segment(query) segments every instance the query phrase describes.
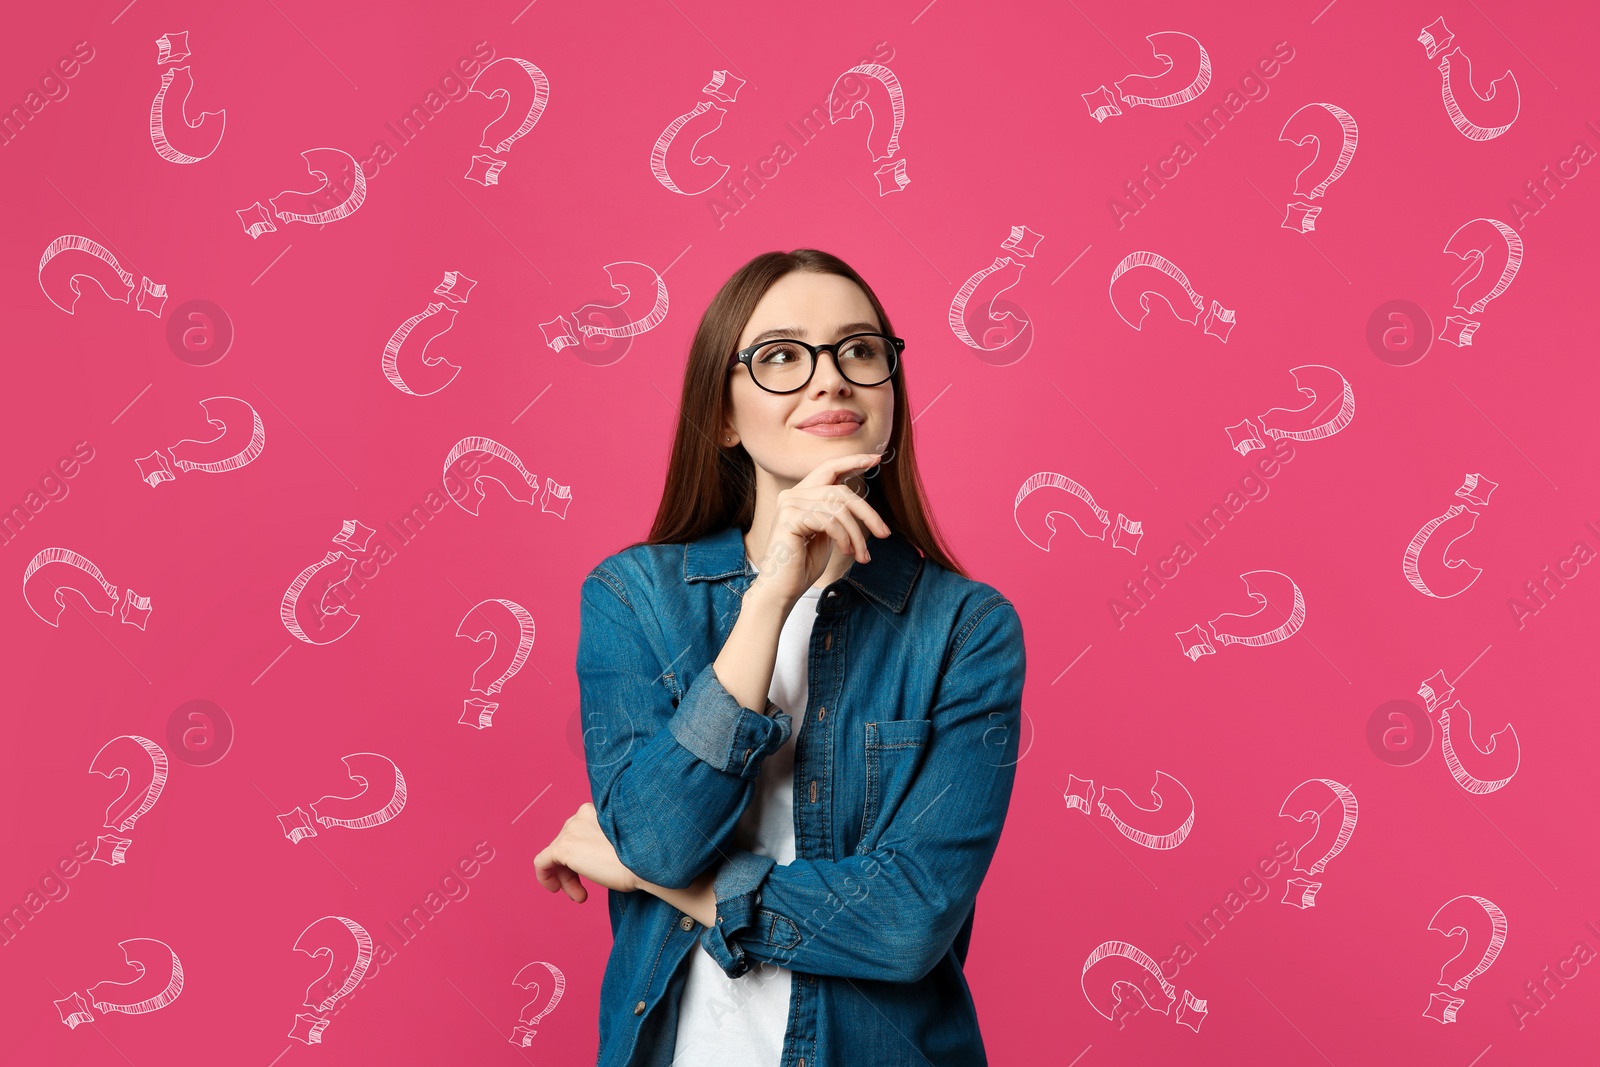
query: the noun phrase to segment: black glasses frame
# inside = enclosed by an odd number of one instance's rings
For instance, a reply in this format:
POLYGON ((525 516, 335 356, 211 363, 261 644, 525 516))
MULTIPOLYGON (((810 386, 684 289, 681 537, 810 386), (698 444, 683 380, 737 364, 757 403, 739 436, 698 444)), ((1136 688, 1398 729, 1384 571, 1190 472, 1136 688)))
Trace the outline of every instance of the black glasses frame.
POLYGON ((899 366, 899 356, 906 344, 904 339, 874 332, 864 332, 849 335, 833 343, 813 346, 797 339, 787 338, 777 338, 765 340, 738 351, 729 357, 728 370, 741 363, 745 365, 753 382, 766 391, 781 395, 804 389, 814 376, 820 355, 824 350, 832 353, 841 376, 854 385, 872 387, 888 383, 893 377, 899 366), (781 343, 798 345, 809 352, 811 361, 810 370, 804 382, 790 390, 775 390, 761 384, 754 373, 751 361, 755 352, 766 346, 781 343), (866 336, 881 337, 890 342, 890 353, 891 364, 888 375, 881 381, 868 386, 853 380, 844 370, 838 356, 838 348, 853 339, 866 336))

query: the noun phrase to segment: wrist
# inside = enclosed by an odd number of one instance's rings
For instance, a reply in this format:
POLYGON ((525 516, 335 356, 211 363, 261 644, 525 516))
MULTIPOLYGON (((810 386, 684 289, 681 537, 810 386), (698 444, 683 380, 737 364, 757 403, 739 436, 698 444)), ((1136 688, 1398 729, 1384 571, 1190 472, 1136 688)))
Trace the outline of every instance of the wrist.
POLYGON ((742 611, 752 611, 757 613, 775 615, 781 622, 798 601, 775 589, 759 573, 742 596, 743 606, 742 611))

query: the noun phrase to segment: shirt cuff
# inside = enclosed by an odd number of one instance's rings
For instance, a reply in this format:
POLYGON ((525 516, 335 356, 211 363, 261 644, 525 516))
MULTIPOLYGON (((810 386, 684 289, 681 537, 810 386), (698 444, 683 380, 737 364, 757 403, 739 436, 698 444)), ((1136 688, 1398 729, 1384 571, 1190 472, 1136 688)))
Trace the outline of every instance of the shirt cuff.
POLYGON ((739 978, 750 969, 750 962, 738 939, 758 924, 759 887, 775 863, 774 858, 739 849, 718 869, 713 885, 716 902, 716 921, 702 932, 700 943, 729 978, 739 978))
POLYGON ((708 665, 691 683, 667 725, 673 737, 688 751, 715 769, 750 779, 757 778, 764 757, 780 748, 790 736, 793 718, 768 698, 762 713, 742 707, 721 684, 712 666, 708 665))

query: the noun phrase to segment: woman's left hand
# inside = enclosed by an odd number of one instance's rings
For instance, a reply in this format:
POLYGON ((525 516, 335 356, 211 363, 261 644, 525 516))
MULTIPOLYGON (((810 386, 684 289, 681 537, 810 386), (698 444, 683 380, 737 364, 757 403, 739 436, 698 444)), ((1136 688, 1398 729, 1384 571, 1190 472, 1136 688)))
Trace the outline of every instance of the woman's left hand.
POLYGON ((580 875, 608 889, 624 892, 637 891, 641 886, 635 874, 621 863, 612 844, 599 826, 596 809, 592 803, 586 801, 565 823, 558 836, 535 857, 535 872, 539 882, 550 892, 564 891, 574 901, 583 902, 589 894, 580 879, 580 875))

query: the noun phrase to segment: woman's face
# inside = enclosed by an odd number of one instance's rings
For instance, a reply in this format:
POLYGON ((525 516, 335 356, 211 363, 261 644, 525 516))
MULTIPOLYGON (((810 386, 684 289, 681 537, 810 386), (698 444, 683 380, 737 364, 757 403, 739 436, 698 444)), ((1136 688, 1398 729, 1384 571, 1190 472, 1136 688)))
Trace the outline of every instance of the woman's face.
MULTIPOLYGON (((736 365, 732 370, 730 413, 719 442, 724 448, 742 444, 756 465, 787 487, 799 482, 826 459, 855 453, 886 452, 893 424, 894 400, 892 380, 876 386, 856 386, 841 375, 835 360, 825 353, 820 356, 809 384, 793 393, 773 394, 756 385, 747 369, 736 365), (822 412, 842 410, 860 418, 859 424, 828 436, 803 428, 801 424, 822 412)), ((834 342, 849 334, 884 331, 864 292, 851 280, 834 274, 794 271, 773 282, 753 311, 738 341, 741 350, 769 331, 815 345, 834 342)))

